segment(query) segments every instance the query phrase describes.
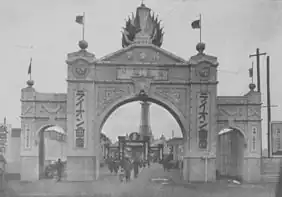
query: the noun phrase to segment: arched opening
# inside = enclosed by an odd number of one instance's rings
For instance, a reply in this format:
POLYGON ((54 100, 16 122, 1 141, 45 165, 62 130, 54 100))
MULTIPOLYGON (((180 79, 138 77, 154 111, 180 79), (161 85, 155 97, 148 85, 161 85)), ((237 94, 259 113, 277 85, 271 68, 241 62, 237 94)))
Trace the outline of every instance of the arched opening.
POLYGON ((217 179, 232 179, 240 181, 242 181, 243 175, 244 150, 246 146, 246 139, 245 135, 240 129, 232 127, 227 128, 223 129, 218 133, 217 142, 217 155, 216 153, 217 161, 217 169, 216 171, 217 179))
POLYGON ((145 99, 141 97, 129 97, 129 98, 118 100, 108 107, 105 111, 101 116, 102 118, 101 123, 99 128, 100 134, 106 121, 113 112, 117 109, 122 106, 130 103, 135 102, 141 101, 141 102, 145 101, 148 102, 153 103, 160 106, 170 113, 174 119, 178 124, 180 128, 181 132, 184 138, 186 135, 185 129, 186 131, 186 129, 184 125, 185 119, 181 112, 173 105, 170 105, 167 103, 162 99, 158 98, 146 97, 146 99, 145 99))
MULTIPOLYGON (((144 101, 151 103, 150 104, 149 121, 151 129, 153 136, 152 146, 156 146, 161 143, 164 143, 164 154, 170 154, 172 150, 167 146, 167 142, 173 138, 178 139, 178 144, 172 143, 171 146, 178 147, 174 149, 174 154, 176 154, 174 157, 175 160, 181 159, 184 153, 183 142, 183 136, 187 134, 185 134, 185 127, 183 123, 184 117, 180 117, 180 112, 173 108, 167 104, 156 99, 149 98, 144 101)), ((101 116, 100 133, 104 134, 111 139, 112 143, 117 146, 118 136, 124 136, 128 135, 133 132, 140 132, 141 120, 141 106, 144 100, 142 99, 135 98, 133 99, 127 99, 121 100, 116 102, 108 108, 105 111, 101 116)), ((100 167, 100 177, 105 172, 100 167)))
POLYGON ((54 125, 46 125, 42 127, 37 131, 37 138, 36 145, 38 145, 38 149, 39 175, 39 179, 50 178, 52 178, 54 174, 55 170, 55 161, 59 158, 63 161, 67 160, 66 159, 66 135, 65 131, 61 127, 54 125))

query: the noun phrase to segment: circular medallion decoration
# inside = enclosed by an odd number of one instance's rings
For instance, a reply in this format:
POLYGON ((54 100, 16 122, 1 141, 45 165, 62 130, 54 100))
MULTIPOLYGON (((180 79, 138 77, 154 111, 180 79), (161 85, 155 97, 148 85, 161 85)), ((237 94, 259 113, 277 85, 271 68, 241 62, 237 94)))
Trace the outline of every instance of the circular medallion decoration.
POLYGON ((199 75, 202 77, 209 77, 210 73, 210 68, 209 67, 205 67, 203 68, 199 71, 199 75))
POLYGON ((73 67, 73 73, 76 78, 86 78, 89 72, 89 68, 87 67, 73 67))

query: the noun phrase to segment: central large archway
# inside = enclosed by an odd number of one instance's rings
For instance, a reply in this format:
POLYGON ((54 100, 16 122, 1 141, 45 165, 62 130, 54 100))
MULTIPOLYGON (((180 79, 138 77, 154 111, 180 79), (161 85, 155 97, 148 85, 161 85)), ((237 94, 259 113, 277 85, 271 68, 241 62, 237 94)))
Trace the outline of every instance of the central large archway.
POLYGON ((186 119, 180 111, 175 105, 168 101, 160 97, 156 96, 148 96, 144 97, 138 96, 127 96, 129 97, 124 97, 117 100, 107 107, 99 117, 99 122, 98 126, 99 130, 99 133, 101 133, 101 130, 107 119, 116 109, 125 104, 137 101, 147 101, 158 105, 162 107, 168 111, 175 119, 179 125, 184 139, 186 138, 188 129, 187 126, 187 121, 186 119))
MULTIPOLYGON (((149 103, 155 104, 163 108, 169 113, 171 114, 171 115, 177 123, 181 131, 184 143, 178 146, 176 147, 183 147, 184 144, 188 142, 184 139, 186 139, 187 131, 187 120, 174 104, 164 99, 160 98, 156 96, 147 96, 147 94, 144 98, 144 96, 130 96, 121 98, 117 100, 107 107, 100 116, 99 121, 99 125, 98 129, 100 136, 105 123, 111 114, 120 107, 133 102, 142 101, 151 102, 149 103)), ((171 154, 180 154, 177 150, 176 152, 171 154)), ((181 154, 185 154, 185 150, 184 153, 182 151, 181 154)), ((179 163, 179 161, 175 161, 173 162, 179 163)), ((176 156, 175 156, 174 158, 180 158, 176 156)), ((99 167, 100 169, 100 164, 99 167)))

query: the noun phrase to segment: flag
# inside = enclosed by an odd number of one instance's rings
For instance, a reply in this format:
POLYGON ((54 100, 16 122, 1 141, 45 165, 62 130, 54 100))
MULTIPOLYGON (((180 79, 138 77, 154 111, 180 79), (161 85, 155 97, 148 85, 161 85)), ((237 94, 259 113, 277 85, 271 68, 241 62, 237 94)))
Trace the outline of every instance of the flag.
POLYGON ((249 77, 252 78, 253 76, 253 68, 249 68, 249 77))
POLYGON ((201 21, 200 20, 196 20, 192 22, 191 25, 193 29, 197 29, 201 28, 201 21))
POLYGON ((30 62, 28 70, 28 74, 30 75, 31 73, 31 69, 32 59, 31 57, 30 62))
POLYGON ((82 24, 83 26, 84 22, 84 16, 83 15, 80 15, 76 16, 76 18, 75 22, 79 23, 77 24, 82 24))

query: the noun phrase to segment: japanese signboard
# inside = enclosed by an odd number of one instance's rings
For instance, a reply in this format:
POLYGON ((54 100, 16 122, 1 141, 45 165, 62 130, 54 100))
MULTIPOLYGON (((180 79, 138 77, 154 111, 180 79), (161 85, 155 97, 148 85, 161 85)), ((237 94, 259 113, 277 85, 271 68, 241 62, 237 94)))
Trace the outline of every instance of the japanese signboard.
POLYGON ((0 126, 0 145, 1 147, 5 147, 7 145, 8 135, 8 129, 7 125, 3 124, 1 125, 0 126))
POLYGON ((168 70, 166 69, 158 69, 140 68, 117 68, 117 79, 119 80, 123 80, 130 79, 135 77, 139 77, 152 78, 155 80, 160 81, 164 81, 168 80, 168 70))
POLYGON ((271 123, 271 149, 272 156, 278 156, 282 157, 282 121, 274 121, 272 122, 271 123))
POLYGON ((25 124, 24 129, 24 145, 25 149, 30 149, 31 147, 31 129, 29 124, 25 124))
POLYGON ((208 138, 209 124, 209 94, 207 93, 199 93, 198 96, 197 101, 198 99, 197 112, 197 121, 198 139, 198 145, 200 149, 207 149, 208 138))
POLYGON ((75 135, 74 133, 75 139, 75 147, 80 148, 85 148, 86 146, 86 126, 87 128, 86 119, 86 92, 82 90, 77 90, 75 93, 75 123, 74 127, 75 135))

